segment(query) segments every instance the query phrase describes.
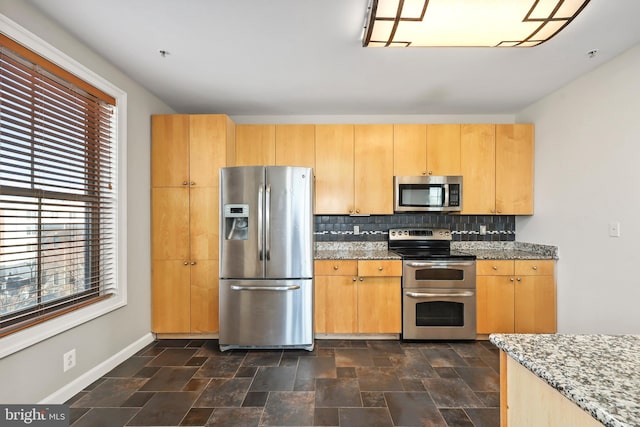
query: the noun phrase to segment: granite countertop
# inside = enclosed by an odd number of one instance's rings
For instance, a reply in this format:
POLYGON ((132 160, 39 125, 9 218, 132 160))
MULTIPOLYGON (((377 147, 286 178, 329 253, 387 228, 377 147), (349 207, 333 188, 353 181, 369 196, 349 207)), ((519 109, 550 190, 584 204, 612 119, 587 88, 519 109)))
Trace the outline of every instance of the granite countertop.
POLYGON ((600 422, 609 427, 640 426, 640 335, 593 335, 531 334, 491 334, 490 341, 495 345, 558 391, 567 398, 589 413, 600 422))
MULTIPOLYGON (((455 241, 450 245, 453 251, 475 255, 478 260, 503 259, 515 260, 520 259, 524 260, 533 259, 557 259, 557 247, 520 242, 461 242, 455 241)), ((401 259, 398 255, 388 250, 387 242, 317 242, 314 256, 316 260, 363 259, 401 259)))

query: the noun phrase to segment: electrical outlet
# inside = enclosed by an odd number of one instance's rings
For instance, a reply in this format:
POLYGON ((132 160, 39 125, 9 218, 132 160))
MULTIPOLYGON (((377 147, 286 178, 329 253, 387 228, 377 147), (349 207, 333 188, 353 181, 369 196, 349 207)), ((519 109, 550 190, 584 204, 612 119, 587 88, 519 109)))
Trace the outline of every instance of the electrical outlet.
POLYGON ((65 372, 75 367, 76 363, 76 349, 73 349, 63 354, 63 371, 65 372))
POLYGON ((358 225, 354 225, 353 228, 353 234, 355 235, 359 235, 360 233, 360 227, 358 225))
POLYGON ((482 235, 486 235, 487 233, 487 226, 485 225, 480 225, 479 230, 479 234, 482 235))

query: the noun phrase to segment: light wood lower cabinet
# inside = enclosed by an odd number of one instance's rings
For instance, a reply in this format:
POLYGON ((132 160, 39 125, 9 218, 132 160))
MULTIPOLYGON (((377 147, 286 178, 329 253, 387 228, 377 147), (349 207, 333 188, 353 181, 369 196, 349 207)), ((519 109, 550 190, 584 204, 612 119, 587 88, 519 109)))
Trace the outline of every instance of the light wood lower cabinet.
POLYGON ((477 264, 477 281, 476 285, 477 299, 477 334, 504 333, 555 333, 557 329, 556 322, 556 303, 555 262, 551 260, 479 260, 477 264))
POLYGON ((317 260, 315 264, 315 332, 322 334, 361 333, 377 334, 401 332, 401 278, 402 270, 401 261, 395 260, 317 260))

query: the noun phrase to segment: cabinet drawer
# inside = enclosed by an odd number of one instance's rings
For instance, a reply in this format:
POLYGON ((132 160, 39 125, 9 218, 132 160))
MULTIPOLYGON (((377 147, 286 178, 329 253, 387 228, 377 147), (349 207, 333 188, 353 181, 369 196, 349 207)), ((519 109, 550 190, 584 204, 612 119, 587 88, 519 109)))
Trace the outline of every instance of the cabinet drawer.
POLYGON ((554 275, 554 266, 555 262, 552 260, 515 260, 515 275, 554 275))
POLYGON ((476 274, 484 276, 510 275, 514 274, 514 260, 478 260, 476 266, 476 274))
POLYGON ((358 260, 358 275, 362 277, 388 277, 395 276, 400 277, 402 274, 402 262, 399 260, 358 260))
POLYGON ((334 276, 357 276, 357 260, 315 260, 315 275, 334 276))

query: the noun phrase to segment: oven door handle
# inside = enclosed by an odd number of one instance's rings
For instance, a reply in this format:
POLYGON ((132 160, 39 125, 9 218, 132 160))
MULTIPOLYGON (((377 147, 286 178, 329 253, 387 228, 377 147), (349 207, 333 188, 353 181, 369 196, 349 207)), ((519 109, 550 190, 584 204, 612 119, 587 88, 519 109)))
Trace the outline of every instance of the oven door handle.
POLYGON ((416 298, 423 298, 446 297, 473 297, 475 292, 469 291, 463 291, 461 292, 450 292, 452 293, 446 292, 406 292, 405 295, 409 297, 416 298))
POLYGON ((456 266, 470 266, 474 265, 474 262, 462 262, 456 261, 452 262, 442 261, 438 261, 436 262, 406 262, 406 266, 411 267, 429 267, 435 269, 447 269, 456 266))

